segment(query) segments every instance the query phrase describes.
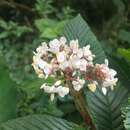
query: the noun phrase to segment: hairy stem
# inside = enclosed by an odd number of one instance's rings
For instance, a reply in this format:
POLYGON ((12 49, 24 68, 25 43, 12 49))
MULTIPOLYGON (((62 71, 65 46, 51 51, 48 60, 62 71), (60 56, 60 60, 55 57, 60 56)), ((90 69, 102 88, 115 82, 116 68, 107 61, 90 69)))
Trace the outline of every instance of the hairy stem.
POLYGON ((68 86, 70 90, 70 94, 73 96, 75 104, 77 109, 80 113, 83 119, 88 126, 90 126, 91 130, 95 130, 95 127, 89 114, 88 109, 86 105, 85 101, 83 97, 82 91, 75 91, 73 88, 72 83, 68 81, 68 86))

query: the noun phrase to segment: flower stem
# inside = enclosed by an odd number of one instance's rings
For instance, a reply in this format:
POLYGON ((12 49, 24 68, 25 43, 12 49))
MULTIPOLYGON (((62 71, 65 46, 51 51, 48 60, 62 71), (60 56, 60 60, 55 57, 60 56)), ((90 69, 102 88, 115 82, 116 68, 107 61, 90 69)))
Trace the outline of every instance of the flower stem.
POLYGON ((68 83, 68 86, 70 90, 70 93, 74 99, 74 103, 75 103, 77 109, 82 117, 84 121, 87 125, 88 126, 90 127, 90 130, 95 130, 96 129, 94 124, 93 123, 91 118, 89 114, 87 106, 83 97, 82 91, 81 90, 79 91, 75 91, 73 88, 71 81, 66 82, 68 83))

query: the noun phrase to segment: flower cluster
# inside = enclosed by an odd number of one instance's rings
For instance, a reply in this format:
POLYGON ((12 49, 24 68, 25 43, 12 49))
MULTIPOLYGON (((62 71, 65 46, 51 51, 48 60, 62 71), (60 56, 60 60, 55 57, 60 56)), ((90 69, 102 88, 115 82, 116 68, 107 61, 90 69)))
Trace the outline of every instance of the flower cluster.
POLYGON ((53 85, 44 84, 40 87, 46 92, 51 94, 51 100, 55 99, 54 98, 54 95, 57 94, 62 97, 63 97, 69 93, 69 88, 68 83, 71 83, 72 86, 75 91, 80 91, 84 86, 85 82, 89 83, 88 84, 88 88, 92 91, 94 92, 96 89, 96 87, 99 83, 101 87, 102 85, 102 89, 105 95, 106 93, 106 88, 110 86, 113 90, 113 86, 115 86, 118 79, 116 77, 115 79, 116 71, 114 70, 109 68, 108 65, 108 59, 107 61, 106 59, 104 64, 95 64, 94 66, 93 60, 95 56, 91 51, 90 49, 90 45, 85 46, 81 49, 79 46, 78 40, 71 40, 68 45, 65 37, 61 37, 60 39, 55 39, 51 41, 48 43, 44 42, 38 47, 34 53, 33 59, 33 63, 32 64, 36 72, 40 78, 46 78, 49 76, 53 76, 56 81, 53 85))

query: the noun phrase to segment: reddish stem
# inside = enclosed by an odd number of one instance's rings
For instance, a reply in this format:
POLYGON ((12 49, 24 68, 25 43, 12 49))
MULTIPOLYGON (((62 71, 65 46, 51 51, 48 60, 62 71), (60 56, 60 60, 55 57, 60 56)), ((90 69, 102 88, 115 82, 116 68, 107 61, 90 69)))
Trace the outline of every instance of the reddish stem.
POLYGON ((90 127, 90 130, 95 130, 96 129, 94 124, 93 123, 90 115, 89 114, 88 110, 87 105, 83 97, 82 91, 75 91, 73 88, 71 81, 67 81, 68 86, 70 90, 70 93, 74 99, 75 104, 77 109, 81 115, 84 121, 87 125, 88 126, 90 127))

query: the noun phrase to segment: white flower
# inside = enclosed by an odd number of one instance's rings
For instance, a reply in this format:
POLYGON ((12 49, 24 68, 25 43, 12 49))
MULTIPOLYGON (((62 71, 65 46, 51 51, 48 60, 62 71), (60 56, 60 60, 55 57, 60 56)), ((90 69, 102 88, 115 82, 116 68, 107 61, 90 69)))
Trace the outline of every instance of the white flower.
POLYGON ((87 61, 85 59, 81 59, 75 55, 74 55, 71 60, 71 62, 72 66, 76 69, 78 69, 82 71, 86 71, 87 61))
POLYGON ((87 61, 85 59, 81 59, 80 62, 79 69, 82 71, 86 71, 87 65, 87 61))
POLYGON ((76 80, 72 81, 73 87, 76 91, 79 91, 82 87, 83 89, 84 83, 85 85, 85 80, 81 79, 79 79, 79 76, 76 81, 74 81, 76 80))
POLYGON ((77 53, 78 51, 79 43, 78 45, 78 40, 71 40, 70 43, 70 48, 72 49, 73 53, 77 53))
POLYGON ((44 68, 43 68, 45 75, 50 75, 52 72, 52 65, 51 64, 47 64, 47 66, 46 64, 44 68))
POLYGON ((118 78, 115 78, 111 79, 106 79, 103 83, 103 87, 111 87, 112 90, 113 88, 116 84, 116 83, 118 80, 118 78))
POLYGON ((80 91, 83 87, 86 79, 89 82, 88 87, 92 92, 95 92, 97 83, 101 83, 102 85, 102 90, 105 95, 107 92, 107 87, 110 87, 112 90, 114 86, 115 86, 118 79, 116 78, 115 77, 117 73, 116 71, 108 67, 108 61, 106 58, 104 64, 96 64, 96 66, 93 62, 93 58, 96 56, 92 54, 92 53, 90 49, 90 45, 80 48, 79 45, 78 40, 70 40, 69 45, 65 43, 67 42, 67 41, 65 37, 61 37, 60 39, 55 39, 49 42, 48 45, 44 42, 38 47, 34 53, 32 66, 40 78, 47 78, 50 74, 56 80, 57 80, 52 86, 46 85, 48 84, 43 84, 41 87, 45 92, 50 94, 51 101, 52 99, 53 101, 56 94, 62 97, 63 97, 69 93, 69 88, 64 86, 64 87, 61 85, 67 85, 65 84, 69 81, 67 80, 72 80, 73 89, 76 91, 80 91), (62 81, 58 79, 63 79, 61 78, 66 78, 62 80, 67 82, 62 82, 62 81), (82 75, 83 79, 78 78, 82 75))
POLYGON ((77 55, 71 55, 70 58, 70 62, 71 66, 75 69, 79 69, 81 71, 86 71, 87 66, 88 62, 86 61, 87 60, 82 58, 81 60, 77 55))
POLYGON ((47 83, 44 84, 39 88, 44 89, 45 92, 48 93, 55 93, 56 91, 56 87, 54 86, 49 86, 45 84, 47 83))
POLYGON ((47 67, 47 62, 45 62, 45 61, 41 59, 37 59, 37 64, 40 69, 44 69, 45 67, 46 65, 47 67))
POLYGON ((57 88, 57 91, 60 97, 63 97, 69 93, 69 88, 60 86, 57 88))
POLYGON ((47 54, 48 48, 47 43, 45 42, 43 42, 42 45, 37 48, 36 51, 40 57, 45 54, 47 54))
POLYGON ((43 71, 42 74, 44 71, 45 75, 47 75, 51 74, 52 70, 52 65, 47 63, 47 62, 38 57, 38 55, 37 55, 33 57, 33 65, 35 70, 36 70, 37 72, 39 67, 42 72, 43 69, 43 71))
POLYGON ((62 52, 58 52, 56 55, 57 57, 57 61, 60 63, 65 61, 66 59, 66 54, 63 50, 62 52))
POLYGON ((77 53, 77 56, 80 58, 84 57, 83 56, 83 49, 80 48, 77 53))
POLYGON ((54 86, 59 86, 61 84, 61 80, 59 80, 55 82, 54 86))
POLYGON ((38 68, 38 66, 36 66, 36 65, 32 63, 32 65, 35 71, 38 75, 39 78, 44 78, 43 71, 38 68))
POLYGON ((50 51, 54 53, 55 53, 59 52, 60 42, 58 39, 55 39, 49 42, 50 51))
POLYGON ((44 92, 51 94, 50 96, 50 100, 53 101, 55 96, 56 91, 57 93, 57 88, 54 86, 47 86, 46 83, 44 84, 39 88, 44 89, 44 92))
POLYGON ((81 59, 75 55, 71 55, 69 60, 72 65, 72 67, 77 69, 80 63, 79 60, 81 59))
POLYGON ((90 49, 90 45, 86 45, 88 46, 83 47, 83 54, 85 58, 87 58, 88 61, 92 61, 94 56, 96 55, 93 55, 90 49))
POLYGON ((59 68, 63 70, 64 70, 68 67, 72 67, 71 66, 68 61, 63 61, 65 62, 61 62, 59 65, 59 68))
POLYGON ((44 77, 42 67, 43 69, 44 63, 45 62, 41 62, 43 61, 38 57, 40 56, 34 55, 33 57, 33 61, 32 65, 34 69, 38 75, 39 78, 43 78, 44 77))
POLYGON ((64 52, 65 50, 66 54, 68 54, 68 55, 72 53, 72 52, 71 48, 67 45, 64 45, 64 52))
POLYGON ((115 70, 109 68, 108 65, 108 61, 109 60, 105 59, 105 64, 103 64, 101 65, 102 69, 102 73, 103 71, 105 75, 105 80, 103 82, 103 87, 111 87, 112 90, 113 88, 116 84, 116 83, 118 80, 118 78, 115 78, 115 77, 117 73, 115 70))
POLYGON ((54 85, 50 86, 46 85, 46 83, 41 86, 41 89, 44 89, 44 92, 51 94, 50 99, 51 97, 51 101, 54 100, 54 97, 56 93, 60 96, 63 97, 69 93, 69 88, 61 86, 59 86, 61 83, 60 79, 59 81, 57 81, 54 85))
POLYGON ((60 44, 61 46, 65 46, 65 44, 67 41, 65 37, 61 37, 60 40, 60 44))

